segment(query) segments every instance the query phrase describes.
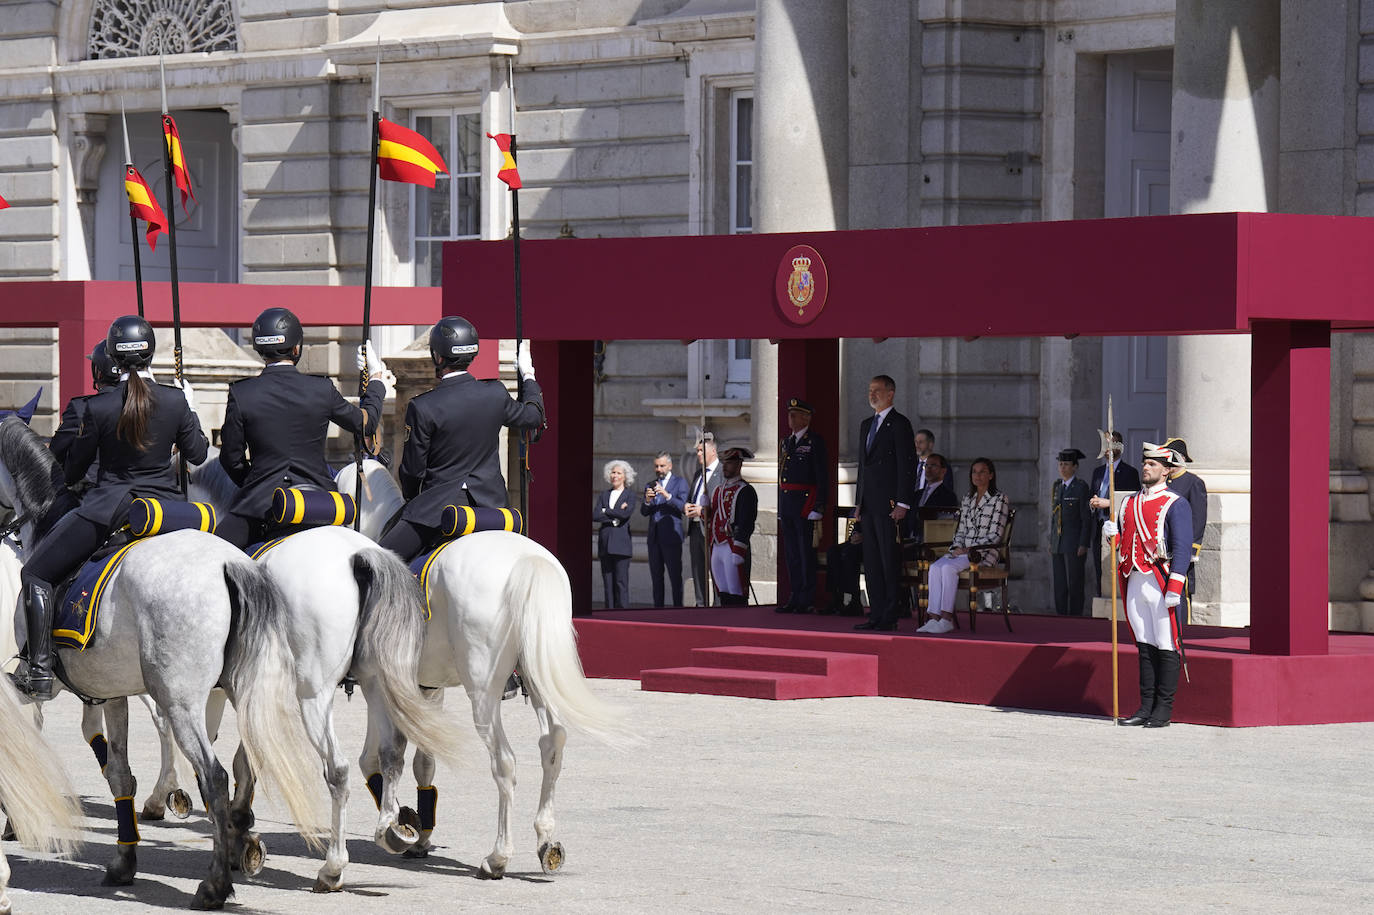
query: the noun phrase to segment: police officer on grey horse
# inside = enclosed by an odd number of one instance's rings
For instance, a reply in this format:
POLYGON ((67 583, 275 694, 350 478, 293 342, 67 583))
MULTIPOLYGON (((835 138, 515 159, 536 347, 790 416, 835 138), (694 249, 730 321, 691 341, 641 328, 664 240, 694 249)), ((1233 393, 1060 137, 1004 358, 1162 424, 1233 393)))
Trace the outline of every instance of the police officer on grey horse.
POLYGON ((195 413, 189 383, 180 389, 155 383, 148 369, 156 347, 153 329, 143 318, 131 315, 114 320, 107 335, 106 346, 121 374, 118 384, 86 399, 85 417, 65 456, 64 477, 69 486, 82 480, 97 456, 100 464, 96 482, 77 508, 67 513, 31 551, 22 571, 28 641, 26 661, 12 677, 17 687, 37 700, 52 697, 54 662, 51 637, 54 587, 94 553, 115 529, 126 522, 130 505, 137 497, 184 500, 172 462, 172 448, 176 446, 191 465, 203 463, 209 446, 195 413))
POLYGON ((275 489, 303 486, 328 491, 336 491, 333 475, 325 460, 325 442, 331 422, 354 434, 373 435, 378 429, 386 388, 376 377, 384 369, 370 341, 358 350, 361 371, 365 352, 370 379, 358 407, 347 402, 330 378, 301 373, 297 368, 302 352, 303 331, 298 318, 288 309, 277 307, 266 309, 252 325, 253 347, 267 363, 259 375, 233 382, 229 388, 218 461, 240 490, 216 529, 217 535, 241 548, 263 539, 275 489))
POLYGON ((412 399, 406 409, 403 453, 399 474, 403 494, 408 501, 379 542, 410 562, 436 540, 445 507, 451 504, 479 508, 509 508, 509 501, 499 455, 500 429, 533 430, 543 425, 545 416, 541 389, 536 381, 527 341, 522 342, 516 356, 516 368, 524 380, 521 400, 513 399, 499 380, 482 381, 466 371, 478 353, 479 341, 474 327, 462 317, 450 316, 441 319, 430 332, 429 349, 439 384, 412 399))

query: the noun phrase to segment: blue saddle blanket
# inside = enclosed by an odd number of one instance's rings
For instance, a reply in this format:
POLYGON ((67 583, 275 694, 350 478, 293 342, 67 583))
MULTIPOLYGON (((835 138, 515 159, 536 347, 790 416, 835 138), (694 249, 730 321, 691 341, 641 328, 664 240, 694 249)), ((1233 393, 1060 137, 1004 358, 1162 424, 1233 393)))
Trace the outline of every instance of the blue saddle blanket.
POLYGON ((101 601, 114 574, 128 550, 139 541, 122 547, 114 553, 87 563, 81 567, 72 583, 61 596, 57 603, 53 624, 53 641, 56 646, 83 650, 90 646, 95 632, 101 601))

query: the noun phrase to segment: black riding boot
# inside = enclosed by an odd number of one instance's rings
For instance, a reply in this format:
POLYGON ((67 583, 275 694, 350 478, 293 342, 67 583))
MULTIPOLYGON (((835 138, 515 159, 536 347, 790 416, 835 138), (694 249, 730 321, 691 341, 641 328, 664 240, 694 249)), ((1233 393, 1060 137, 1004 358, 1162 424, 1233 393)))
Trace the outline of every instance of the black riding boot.
POLYGON ((27 659, 11 677, 17 689, 36 700, 46 700, 52 697, 54 689, 52 642, 52 585, 37 579, 27 579, 25 590, 25 608, 27 631, 27 659))
POLYGON ((1172 707, 1181 671, 1181 662, 1179 653, 1174 651, 1158 649, 1159 664, 1155 703, 1153 711, 1144 726, 1148 728, 1166 727, 1170 724, 1172 707))
POLYGON ((1119 719, 1117 723, 1122 726, 1144 726, 1149 719, 1156 700, 1156 670, 1158 649, 1151 644, 1136 642, 1139 658, 1139 675, 1141 699, 1141 708, 1128 719, 1119 719))

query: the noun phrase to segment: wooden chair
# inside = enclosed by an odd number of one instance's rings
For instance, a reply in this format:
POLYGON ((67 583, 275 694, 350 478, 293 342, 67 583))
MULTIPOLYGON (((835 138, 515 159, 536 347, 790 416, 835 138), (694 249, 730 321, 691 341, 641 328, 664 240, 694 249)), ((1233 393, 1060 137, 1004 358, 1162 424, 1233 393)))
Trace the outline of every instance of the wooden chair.
POLYGON ((975 561, 977 557, 971 555, 971 565, 969 570, 961 574, 960 581, 961 589, 967 581, 969 600, 970 630, 976 632, 977 606, 977 596, 980 591, 1000 587, 1000 604, 1008 632, 1012 631, 1008 598, 1008 582, 1011 564, 1010 546, 1016 511, 1015 507, 1009 507, 1008 519, 1001 541, 994 546, 982 548, 971 552, 979 554, 994 550, 998 557, 998 564, 994 566, 981 566, 975 561))

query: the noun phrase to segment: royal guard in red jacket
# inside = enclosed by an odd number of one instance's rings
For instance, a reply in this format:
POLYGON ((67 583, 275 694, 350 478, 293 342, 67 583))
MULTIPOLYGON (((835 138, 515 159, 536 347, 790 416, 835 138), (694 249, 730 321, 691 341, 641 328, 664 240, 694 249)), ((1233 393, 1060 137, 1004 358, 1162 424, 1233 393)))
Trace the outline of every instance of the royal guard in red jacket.
POLYGON ((1105 522, 1103 532, 1111 537, 1119 534, 1120 560, 1118 570, 1125 599, 1126 613, 1139 652, 1141 708, 1132 716, 1117 723, 1126 726, 1165 727, 1169 724, 1181 667, 1176 613, 1182 597, 1192 554, 1192 518, 1189 503, 1167 488, 1168 470, 1184 463, 1183 457, 1168 447, 1145 443, 1141 469, 1142 489, 1124 502, 1119 523, 1105 522))
POLYGON ((709 512, 709 531, 711 571, 722 606, 748 604, 750 559, 750 540, 756 523, 758 502, 756 490, 741 477, 743 459, 753 459, 753 452, 744 447, 733 447, 719 453, 724 481, 712 494, 709 512))

